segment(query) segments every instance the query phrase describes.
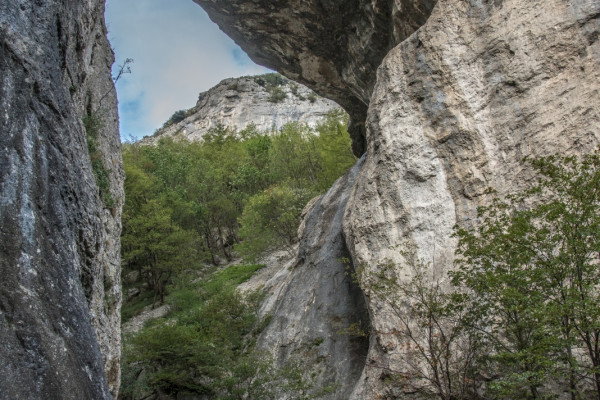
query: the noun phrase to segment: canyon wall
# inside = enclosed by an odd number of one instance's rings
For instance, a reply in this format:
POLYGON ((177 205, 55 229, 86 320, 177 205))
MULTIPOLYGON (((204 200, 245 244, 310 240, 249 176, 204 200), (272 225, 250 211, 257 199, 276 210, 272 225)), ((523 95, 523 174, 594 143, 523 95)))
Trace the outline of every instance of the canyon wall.
POLYGON ((103 0, 70 1, 52 0, 41 2, 15 0, 0 2, 0 211, 0 363, 0 397, 4 399, 109 399, 116 395, 119 387, 120 337, 120 306, 121 302, 119 241, 123 175, 121 162, 116 97, 111 76, 111 66, 114 60, 106 35, 103 0), (95 174, 104 173, 104 183, 97 186, 95 174))
POLYGON ((207 91, 200 93, 196 106, 186 111, 184 119, 160 129, 153 135, 143 138, 141 144, 152 144, 157 142, 160 138, 181 136, 191 141, 201 140, 203 136, 211 130, 220 126, 240 131, 252 124, 260 132, 267 132, 281 129, 286 123, 295 122, 301 122, 314 128, 326 117, 328 113, 340 107, 334 102, 319 96, 303 85, 299 85, 280 76, 276 78, 283 81, 275 85, 270 84, 265 81, 263 76, 228 78, 207 91), (274 99, 278 95, 286 97, 274 99))
POLYGON ((365 151, 365 130, 364 123, 371 94, 375 81, 375 72, 381 61, 392 47, 410 35, 425 22, 435 4, 435 0, 346 0, 307 0, 303 1, 285 0, 275 3, 266 0, 243 1, 193 0, 206 10, 213 21, 242 47, 255 62, 278 71, 291 79, 302 83, 344 107, 351 117, 349 131, 352 136, 355 154, 360 157, 365 151))
MULTIPOLYGON (((355 126, 353 136, 355 153, 367 155, 355 179, 341 181, 352 188, 341 220, 322 215, 322 224, 341 224, 351 264, 361 270, 359 282, 369 318, 369 347, 359 380, 354 374, 338 375, 339 388, 353 387, 349 399, 403 398, 411 394, 388 383, 389 371, 404 371, 406 353, 392 332, 401 325, 387 305, 371 293, 382 266, 394 265, 392 273, 402 280, 412 261, 404 259, 402 249, 413 248, 418 258, 437 275, 451 268, 456 244, 452 236, 453 225, 470 226, 477 224, 476 209, 491 200, 485 189, 492 187, 501 195, 528 187, 532 173, 523 157, 554 154, 581 154, 593 151, 599 145, 600 99, 600 2, 589 0, 451 0, 427 1, 312 1, 274 6, 269 2, 194 0, 256 60, 302 82, 346 108, 355 126)), ((290 310, 284 303, 274 309, 273 321, 263 335, 263 345, 282 358, 290 349, 309 349, 311 322, 304 325, 285 319, 290 310)), ((299 291, 291 279, 285 282, 280 297, 290 304, 304 304, 312 313, 309 320, 332 325, 328 329, 317 328, 334 334, 333 321, 312 300, 320 283, 299 291)), ((322 350, 322 358, 349 359, 355 354, 350 347, 322 350)), ((357 315, 363 315, 355 294, 339 289, 337 301, 355 305, 357 315)), ((297 268, 312 268, 301 259, 307 244, 301 243, 297 268)), ((316 376, 315 385, 328 388, 327 377, 316 376)), ((328 396, 346 399, 340 390, 328 396)), ((340 254, 332 252, 330 262, 334 262, 340 254)), ((325 227, 312 226, 317 233, 325 227)))

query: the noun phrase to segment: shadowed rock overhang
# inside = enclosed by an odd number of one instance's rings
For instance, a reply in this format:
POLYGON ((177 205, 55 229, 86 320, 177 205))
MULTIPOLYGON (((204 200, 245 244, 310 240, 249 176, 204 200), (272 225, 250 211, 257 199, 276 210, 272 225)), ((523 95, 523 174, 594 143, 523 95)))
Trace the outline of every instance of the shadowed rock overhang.
POLYGON ((365 152, 365 120, 370 97, 375 83, 376 70, 389 50, 409 36, 426 22, 437 0, 306 0, 302 1, 282 0, 236 0, 228 1, 206 0, 193 0, 205 9, 213 21, 242 47, 255 62, 278 71, 289 78, 307 85, 321 95, 335 101, 347 110, 351 118, 350 129, 355 155, 360 156, 365 152))

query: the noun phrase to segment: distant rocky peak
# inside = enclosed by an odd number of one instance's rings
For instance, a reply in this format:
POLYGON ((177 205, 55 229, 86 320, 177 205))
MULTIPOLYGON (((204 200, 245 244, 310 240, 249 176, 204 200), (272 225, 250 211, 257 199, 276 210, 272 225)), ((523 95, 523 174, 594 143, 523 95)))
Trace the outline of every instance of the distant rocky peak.
POLYGON ((277 130, 287 123, 298 121, 314 127, 331 111, 340 107, 334 102, 319 96, 310 89, 275 73, 264 75, 226 79, 207 91, 200 93, 196 106, 188 110, 177 111, 153 136, 142 139, 142 143, 151 144, 164 137, 182 136, 193 141, 200 140, 212 129, 219 127, 241 130, 252 124, 258 131, 270 131, 277 130))

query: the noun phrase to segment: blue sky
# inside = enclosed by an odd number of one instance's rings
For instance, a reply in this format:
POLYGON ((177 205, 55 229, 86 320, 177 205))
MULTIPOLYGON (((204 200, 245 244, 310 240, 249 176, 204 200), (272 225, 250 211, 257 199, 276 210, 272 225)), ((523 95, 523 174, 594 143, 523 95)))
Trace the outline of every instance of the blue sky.
POLYGON ((132 73, 123 76, 117 83, 122 139, 139 138, 151 134, 159 127, 176 111, 194 106, 199 93, 208 89, 225 78, 264 73, 270 71, 253 63, 242 50, 215 25, 201 8, 191 0, 107 0, 106 17, 109 39, 116 53, 115 73, 126 58, 131 58, 135 61, 131 64, 132 73))

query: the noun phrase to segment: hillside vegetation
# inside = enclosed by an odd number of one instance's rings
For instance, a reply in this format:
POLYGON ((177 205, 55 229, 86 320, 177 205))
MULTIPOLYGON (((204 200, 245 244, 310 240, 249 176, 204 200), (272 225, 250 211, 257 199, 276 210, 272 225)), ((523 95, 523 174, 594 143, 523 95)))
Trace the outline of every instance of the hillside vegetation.
POLYGON ((263 266, 253 264, 233 266, 221 271, 216 266, 242 256, 250 262, 271 249, 292 248, 296 238, 302 210, 311 198, 323 192, 356 161, 346 129, 346 116, 341 112, 333 112, 314 131, 299 123, 287 124, 279 132, 263 133, 251 126, 240 132, 218 127, 200 143, 163 138, 156 146, 124 145, 123 156, 126 175, 126 200, 123 216, 122 250, 124 290, 128 295, 122 313, 123 323, 147 306, 165 302, 170 305, 170 313, 163 319, 153 321, 140 332, 126 339, 124 349, 122 399, 138 399, 153 394, 176 395, 180 393, 202 394, 217 398, 238 398, 254 391, 263 398, 271 398, 271 389, 284 385, 290 390, 303 387, 303 381, 294 370, 274 372, 268 359, 253 351, 253 341, 266 321, 257 318, 258 294, 240 295, 235 288, 263 266))
POLYGON ((166 286, 174 274, 183 268, 209 262, 216 265, 225 260, 232 261, 235 251, 251 261, 269 249, 290 246, 295 242, 302 209, 311 198, 325 190, 356 161, 352 153, 343 113, 337 112, 331 114, 313 131, 298 123, 289 124, 274 134, 261 133, 250 127, 238 133, 224 128, 214 129, 205 141, 195 143, 165 139, 156 146, 124 145, 123 156, 126 175, 126 200, 123 216, 123 275, 131 278, 126 284, 143 284, 153 290, 153 301, 163 301, 166 286))

